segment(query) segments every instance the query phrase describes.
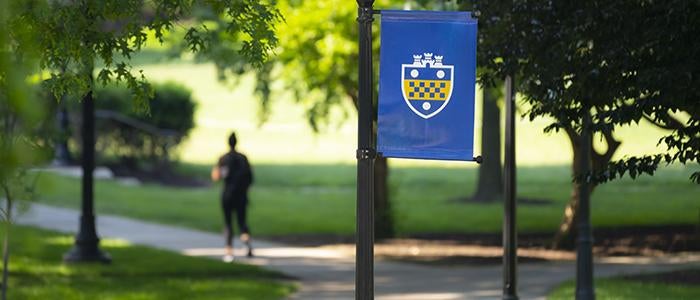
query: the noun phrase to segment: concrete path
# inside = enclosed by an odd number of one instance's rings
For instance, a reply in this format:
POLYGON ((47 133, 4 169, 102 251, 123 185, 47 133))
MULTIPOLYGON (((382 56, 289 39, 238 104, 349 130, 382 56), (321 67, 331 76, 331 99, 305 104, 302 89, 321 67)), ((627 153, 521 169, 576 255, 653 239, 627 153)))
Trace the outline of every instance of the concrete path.
MULTIPOLYGON (((377 260, 375 264, 376 299, 428 300, 447 299, 500 299, 502 274, 500 266, 449 266, 435 267, 377 260)), ((255 240, 256 257, 251 259, 241 258, 239 262, 260 265, 300 279, 300 291, 291 299, 353 299, 354 277, 354 258, 346 256, 338 251, 311 247, 297 247, 255 240)), ((221 235, 189 229, 140 221, 123 217, 100 215, 97 220, 97 230, 101 237, 123 239, 134 243, 182 253, 186 255, 220 257, 223 253, 221 235)), ((542 299, 554 287, 563 281, 574 278, 575 262, 520 263, 518 290, 521 299, 542 299)), ((595 273, 597 277, 660 271, 700 266, 700 253, 658 258, 609 258, 596 261, 595 273)), ((18 218, 18 224, 35 226, 67 233, 75 233, 78 228, 78 214, 76 210, 33 204, 27 212, 18 218)), ((236 254, 243 255, 242 249, 236 254)))

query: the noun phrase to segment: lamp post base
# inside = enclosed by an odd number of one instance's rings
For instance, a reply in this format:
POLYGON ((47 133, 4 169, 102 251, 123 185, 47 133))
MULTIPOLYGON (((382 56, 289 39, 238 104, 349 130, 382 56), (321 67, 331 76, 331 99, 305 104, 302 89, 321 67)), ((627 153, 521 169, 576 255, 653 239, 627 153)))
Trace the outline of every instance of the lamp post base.
POLYGON ((67 263, 94 263, 96 262, 106 264, 110 264, 112 259, 108 254, 98 249, 87 249, 86 247, 82 247, 76 244, 72 249, 67 252, 63 257, 63 261, 67 263))
POLYGON ((95 219, 93 215, 89 214, 85 214, 81 216, 80 229, 76 237, 74 246, 63 256, 63 261, 69 263, 92 262, 98 262, 106 264, 111 263, 111 257, 106 253, 99 249, 99 242, 100 240, 97 235, 95 227, 95 219))

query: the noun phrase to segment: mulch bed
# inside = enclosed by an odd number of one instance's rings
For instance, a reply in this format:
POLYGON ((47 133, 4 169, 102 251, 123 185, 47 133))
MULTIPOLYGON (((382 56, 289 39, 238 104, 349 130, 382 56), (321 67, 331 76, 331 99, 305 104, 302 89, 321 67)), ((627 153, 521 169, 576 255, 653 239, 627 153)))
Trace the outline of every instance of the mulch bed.
MULTIPOLYGON (((663 226, 649 226, 606 228, 594 228, 594 250, 597 255, 608 256, 653 255, 661 253, 696 252, 700 251, 700 228, 690 225, 667 225, 663 226)), ((419 234, 397 239, 391 239, 383 241, 377 241, 378 244, 385 243, 406 243, 413 244, 417 241, 427 243, 439 243, 443 245, 463 245, 500 247, 502 242, 502 234, 438 234, 419 234)), ((319 246, 337 244, 353 244, 355 239, 351 236, 325 235, 288 235, 266 237, 276 241, 302 246, 319 246)), ((530 233, 518 235, 519 248, 528 249, 550 249, 553 233, 530 233)))
MULTIPOLYGON (((498 265, 503 263, 503 259, 501 256, 495 257, 489 256, 485 257, 473 256, 446 256, 448 257, 430 256, 426 257, 422 256, 417 256, 413 257, 409 256, 394 257, 390 256, 383 256, 383 258, 403 262, 407 262, 432 266, 445 266, 443 267, 468 265, 477 266, 498 265)), ((518 256, 518 263, 523 263, 544 262, 549 261, 548 259, 536 257, 528 257, 518 256)))
MULTIPOLYGON (((643 226, 608 228, 594 228, 594 250, 596 254, 609 256, 645 255, 649 253, 671 253, 700 251, 700 228, 692 225, 663 225, 661 226, 643 226)), ((500 246, 502 242, 501 234, 421 234, 412 236, 411 238, 430 240, 450 240, 465 244, 489 246, 500 246)), ((528 248, 550 248, 552 239, 553 233, 533 233, 528 234, 519 234, 518 239, 519 247, 528 248)))
MULTIPOLYGON (((379 259, 384 259, 421 264, 445 266, 470 265, 496 265, 502 263, 501 234, 422 234, 409 237, 383 240, 375 242, 375 256, 379 259)), ((594 230, 594 254, 599 257, 622 256, 639 256, 656 257, 673 253, 700 251, 700 231, 696 226, 682 225, 632 227, 616 228, 602 228, 594 230)), ((520 234, 519 239, 518 261, 522 263, 542 262, 560 260, 575 260, 575 249, 551 250, 550 246, 553 233, 545 234, 520 234)), ((289 235, 265 238, 299 246, 331 248, 351 256, 355 252, 353 236, 321 235, 289 235)), ((675 282, 696 282, 698 275, 696 271, 687 271, 691 273, 676 272, 659 275, 647 275, 654 280, 666 278, 675 282)))

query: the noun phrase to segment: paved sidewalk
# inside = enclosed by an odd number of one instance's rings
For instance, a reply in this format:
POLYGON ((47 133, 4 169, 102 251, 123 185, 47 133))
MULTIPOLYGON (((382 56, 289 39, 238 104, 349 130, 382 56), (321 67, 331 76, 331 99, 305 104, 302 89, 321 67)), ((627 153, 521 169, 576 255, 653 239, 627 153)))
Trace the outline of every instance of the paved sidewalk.
MULTIPOLYGON (((449 266, 435 267, 377 260, 375 264, 375 282, 377 299, 391 300, 396 299, 408 300, 415 299, 426 300, 449 299, 500 299, 502 274, 500 266, 449 266)), ((310 247, 298 247, 255 240, 256 257, 251 259, 241 258, 239 262, 258 265, 284 273, 300 280, 300 291, 291 299, 353 299, 354 277, 354 258, 333 250, 310 247)), ((179 252, 186 255, 220 257, 223 253, 221 235, 189 229, 146 222, 115 216, 100 215, 97 219, 97 230, 101 237, 124 239, 133 243, 179 252)), ((574 278, 575 262, 520 263, 518 290, 521 299, 542 299, 554 287, 563 281, 574 278)), ((661 258, 612 258, 596 261, 595 272, 596 277, 661 271, 700 266, 700 254, 688 254, 661 258)), ((37 204, 33 204, 28 212, 19 216, 18 223, 74 234, 78 228, 78 211, 37 204)), ((243 249, 235 254, 242 255, 243 249)))

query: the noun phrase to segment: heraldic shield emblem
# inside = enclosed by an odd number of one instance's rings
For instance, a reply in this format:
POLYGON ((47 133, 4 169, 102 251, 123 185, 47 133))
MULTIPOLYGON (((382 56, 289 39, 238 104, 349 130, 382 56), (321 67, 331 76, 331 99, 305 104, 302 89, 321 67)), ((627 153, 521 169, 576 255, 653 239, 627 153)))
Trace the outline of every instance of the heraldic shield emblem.
POLYGON ((435 55, 431 53, 423 53, 425 54, 413 55, 413 64, 402 64, 402 75, 401 85, 403 98, 410 109, 416 114, 424 119, 428 119, 438 114, 446 107, 450 100, 452 95, 454 78, 454 65, 443 65, 443 56, 435 55))

